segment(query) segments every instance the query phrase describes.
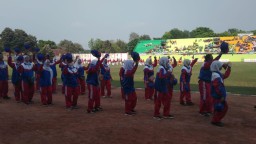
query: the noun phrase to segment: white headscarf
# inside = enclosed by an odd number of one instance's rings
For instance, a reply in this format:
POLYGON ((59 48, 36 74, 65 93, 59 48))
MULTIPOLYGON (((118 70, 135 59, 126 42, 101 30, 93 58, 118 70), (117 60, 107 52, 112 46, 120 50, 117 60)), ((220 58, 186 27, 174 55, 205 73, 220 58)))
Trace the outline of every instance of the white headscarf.
POLYGON ((134 65, 134 61, 132 60, 125 60, 124 63, 124 67, 123 65, 125 72, 125 73, 130 70, 132 70, 134 65))
POLYGON ((151 58, 147 58, 145 62, 145 65, 149 65, 148 66, 152 65, 152 59, 151 58))
POLYGON ((183 65, 187 67, 189 67, 191 62, 189 59, 185 59, 183 62, 183 65))
POLYGON ((97 64, 98 60, 92 60, 90 64, 93 66, 95 66, 97 64))
POLYGON ((163 66, 164 68, 168 68, 169 61, 167 57, 161 57, 159 61, 159 65, 163 66))
POLYGON ((220 69, 223 65, 223 63, 219 61, 213 61, 210 67, 210 70, 213 72, 220 72, 220 69))
POLYGON ((77 62, 82 60, 79 58, 78 58, 75 63, 74 66, 77 68, 83 67, 81 62, 81 64, 80 64, 77 62))
POLYGON ((147 58, 145 62, 145 66, 144 69, 147 69, 145 68, 152 70, 153 70, 153 67, 151 58, 147 58))
POLYGON ((213 81, 218 78, 220 78, 220 79, 223 84, 223 80, 221 76, 218 72, 220 72, 220 70, 223 65, 223 63, 219 61, 213 61, 210 67, 211 72, 212 70, 212 75, 211 80, 213 81))
POLYGON ((50 72, 50 81, 52 85, 53 72, 50 66, 50 60, 46 59, 48 60, 45 60, 43 67, 43 69, 50 72), (47 64, 48 62, 48 66, 47 64))

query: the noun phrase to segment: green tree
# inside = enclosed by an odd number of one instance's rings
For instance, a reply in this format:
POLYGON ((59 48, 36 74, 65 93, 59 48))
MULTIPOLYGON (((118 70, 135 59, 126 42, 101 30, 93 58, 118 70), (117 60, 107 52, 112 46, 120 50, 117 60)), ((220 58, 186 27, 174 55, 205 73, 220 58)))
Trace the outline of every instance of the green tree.
POLYGON ((227 32, 231 35, 229 36, 237 36, 239 32, 240 33, 245 33, 246 31, 235 28, 231 28, 227 30, 229 31, 227 32))
POLYGON ((71 53, 79 53, 84 52, 84 50, 81 45, 77 43, 73 43, 72 41, 68 40, 63 40, 58 44, 58 48, 59 47, 65 50, 66 52, 71 53))
POLYGON ((16 47, 18 47, 22 50, 24 50, 24 45, 25 43, 29 44, 32 49, 36 46, 37 42, 37 40, 35 36, 29 35, 24 31, 20 29, 15 29, 14 31, 8 27, 4 29, 0 35, 3 43, 4 47, 8 47, 12 49, 16 47))
POLYGON ((101 51, 103 46, 103 41, 99 39, 93 40, 95 39, 91 39, 88 43, 89 48, 92 50, 97 50, 101 51))
POLYGON ((252 35, 256 35, 256 30, 255 30, 250 31, 254 34, 252 35))
POLYGON ((129 53, 133 51, 139 41, 139 39, 135 39, 131 41, 127 44, 126 51, 126 52, 130 52, 129 53))
POLYGON ((192 30, 190 34, 192 38, 199 38, 210 37, 214 37, 215 35, 214 31, 209 28, 205 27, 199 27, 197 28, 193 30, 192 30))
POLYGON ((161 37, 164 39, 172 39, 185 38, 189 38, 190 34, 190 32, 186 30, 183 31, 178 29, 179 28, 175 28, 169 31, 170 32, 165 32, 165 34, 161 37))
POLYGON ((46 45, 50 45, 48 46, 52 49, 56 49, 57 47, 56 43, 54 41, 48 40, 47 41, 43 40, 39 40, 37 46, 41 49, 46 45))
POLYGON ((129 42, 135 39, 139 39, 140 38, 139 34, 138 34, 134 32, 132 32, 129 37, 129 42))
POLYGON ((41 48, 40 53, 45 54, 43 55, 48 55, 49 54, 51 59, 52 57, 53 59, 54 55, 51 45, 50 47, 50 44, 46 44, 46 46, 45 44, 43 48, 42 46, 42 50, 41 48))
POLYGON ((127 43, 126 43, 123 41, 119 39, 114 43, 119 47, 119 50, 116 52, 126 52, 126 49, 127 43))
POLYGON ((140 36, 140 40, 151 40, 150 36, 145 34, 140 36))

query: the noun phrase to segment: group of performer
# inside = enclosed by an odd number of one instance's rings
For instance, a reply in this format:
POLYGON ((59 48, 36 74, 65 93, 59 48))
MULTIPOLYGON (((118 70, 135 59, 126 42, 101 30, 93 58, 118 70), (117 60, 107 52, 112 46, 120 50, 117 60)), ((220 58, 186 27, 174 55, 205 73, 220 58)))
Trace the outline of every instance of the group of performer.
MULTIPOLYGON (((10 51, 7 64, 3 59, 3 53, 0 54, 0 98, 9 99, 8 94, 8 64, 12 69, 12 76, 11 80, 15 90, 14 94, 16 102, 22 102, 26 104, 33 103, 34 88, 40 90, 42 106, 52 105, 52 93, 56 93, 57 75, 56 64, 61 68, 62 92, 65 96, 66 109, 70 110, 77 109, 77 104, 78 96, 85 94, 86 86, 88 90, 88 98, 87 113, 93 113, 104 110, 101 106, 101 97, 107 97, 111 98, 111 78, 110 67, 107 62, 108 54, 104 55, 101 59, 101 53, 97 51, 92 51, 92 55, 98 59, 93 60, 86 66, 82 66, 82 61, 79 57, 73 58, 72 54, 68 53, 64 55, 58 60, 48 55, 44 55, 39 53, 35 54, 31 57, 25 54, 18 54, 14 55, 14 62, 10 51), (105 87, 108 90, 105 95, 105 87)), ((214 60, 211 54, 205 55, 205 60, 201 68, 199 76, 200 106, 199 113, 204 116, 209 116, 213 114, 211 124, 218 126, 223 126, 222 119, 225 115, 228 109, 228 105, 226 99, 227 96, 224 84, 224 80, 230 75, 231 69, 231 63, 223 63, 218 61, 223 53, 220 53, 214 60), (221 68, 225 68, 225 74, 221 73, 221 68)), ((173 69, 177 66, 177 60, 173 57, 161 57, 160 59, 148 57, 145 62, 144 72, 145 100, 154 100, 154 112, 153 117, 158 120, 165 119, 172 119, 175 117, 170 114, 173 92, 173 88, 178 82, 173 73, 173 69), (160 109, 163 104, 163 115, 160 114, 160 109), (158 69, 154 75, 154 69, 158 64, 158 69)), ((134 77, 140 61, 139 53, 133 52, 132 55, 133 60, 125 60, 122 65, 119 72, 121 87, 121 95, 125 102, 124 111, 125 115, 135 115, 136 111, 137 97, 134 85, 134 77)), ((197 58, 192 61, 184 58, 179 81, 180 81, 180 104, 183 106, 190 106, 194 105, 191 99, 190 81, 192 74, 192 69, 197 60, 197 58)))

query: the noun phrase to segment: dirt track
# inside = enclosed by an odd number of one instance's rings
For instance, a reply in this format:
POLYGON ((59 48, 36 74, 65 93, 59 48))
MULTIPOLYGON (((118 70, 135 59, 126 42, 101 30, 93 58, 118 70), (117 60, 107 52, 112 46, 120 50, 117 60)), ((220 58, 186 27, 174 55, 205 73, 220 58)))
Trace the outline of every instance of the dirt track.
MULTIPOLYGON (((121 99, 120 94, 120 90, 117 88, 112 89, 113 99, 102 99, 102 106, 105 111, 93 114, 86 114, 87 96, 80 96, 78 102, 80 109, 71 111, 67 111, 64 106, 64 97, 60 92, 53 96, 54 105, 49 107, 43 107, 40 102, 39 93, 35 94, 34 99, 35 103, 31 105, 27 105, 20 103, 16 103, 11 93, 13 87, 10 86, 9 94, 13 98, 10 100, 1 100, 0 107, 0 143, 7 144, 47 144, 57 143, 66 144, 91 143, 95 144, 100 143, 124 144, 141 143, 183 143, 196 144, 201 143, 220 144, 225 143, 239 144, 243 143, 250 144, 256 144, 256 139, 255 135, 256 129, 256 110, 253 109, 253 105, 256 104, 256 97, 244 96, 228 96, 229 109, 228 113, 224 119, 225 127, 221 128, 210 125, 210 118, 204 117, 198 114, 198 106, 196 105, 191 107, 178 105, 178 93, 174 93, 171 110, 172 114, 176 117, 172 120, 156 120, 152 118, 153 112, 153 102, 144 100, 143 97, 144 93, 143 90, 137 90, 138 100, 136 109, 139 113, 134 116, 124 116, 124 103, 121 99)), ((199 101, 198 94, 192 93, 192 99, 197 105, 199 101)))

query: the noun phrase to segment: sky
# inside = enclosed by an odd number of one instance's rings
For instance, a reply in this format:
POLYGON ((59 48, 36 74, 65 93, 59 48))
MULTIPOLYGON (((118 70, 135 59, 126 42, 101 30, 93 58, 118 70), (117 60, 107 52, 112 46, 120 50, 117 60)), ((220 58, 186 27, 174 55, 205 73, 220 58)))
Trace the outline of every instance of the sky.
POLYGON ((29 34, 36 36, 38 40, 52 40, 57 43, 65 39, 82 44, 85 49, 88 49, 88 42, 91 38, 95 39, 99 38, 103 40, 112 40, 121 39, 128 43, 130 33, 134 32, 140 35, 147 34, 151 37, 161 37, 166 32, 174 28, 190 31, 201 26, 208 27, 217 32, 223 32, 230 28, 236 28, 244 30, 256 30, 256 25, 255 10, 256 0, 0 0, 0 32, 6 27, 14 29, 23 29, 29 34))

